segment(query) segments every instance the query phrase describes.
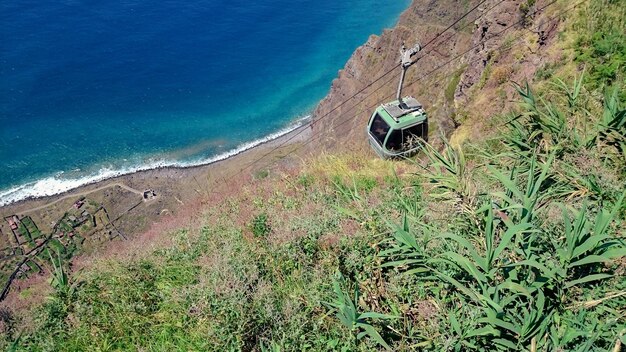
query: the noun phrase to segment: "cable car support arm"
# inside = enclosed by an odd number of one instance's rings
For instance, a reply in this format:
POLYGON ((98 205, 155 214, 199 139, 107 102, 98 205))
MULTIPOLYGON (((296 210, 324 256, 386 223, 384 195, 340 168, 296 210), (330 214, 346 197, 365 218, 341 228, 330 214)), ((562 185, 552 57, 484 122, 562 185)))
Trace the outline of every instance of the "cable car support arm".
POLYGON ((400 106, 402 107, 403 103, 401 94, 406 72, 408 68, 417 62, 417 60, 413 61, 412 58, 415 55, 421 50, 420 44, 416 44, 413 48, 407 49, 405 48, 404 43, 400 51, 401 55, 401 66, 402 70, 398 87, 397 94, 396 96, 400 106))

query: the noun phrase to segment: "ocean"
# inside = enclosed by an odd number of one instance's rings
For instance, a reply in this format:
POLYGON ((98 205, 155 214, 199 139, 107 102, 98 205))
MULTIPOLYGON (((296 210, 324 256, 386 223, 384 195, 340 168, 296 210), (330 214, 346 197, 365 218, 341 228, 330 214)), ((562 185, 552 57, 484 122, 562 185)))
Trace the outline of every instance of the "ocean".
POLYGON ((410 0, 265 0, 257 1, 225 0, 169 1, 8 0, 0 2, 0 206, 29 197, 56 194, 89 183, 135 171, 165 166, 188 166, 209 163, 281 135, 302 124, 320 99, 327 93, 331 83, 356 47, 365 42, 370 34, 378 34, 394 24, 410 0))

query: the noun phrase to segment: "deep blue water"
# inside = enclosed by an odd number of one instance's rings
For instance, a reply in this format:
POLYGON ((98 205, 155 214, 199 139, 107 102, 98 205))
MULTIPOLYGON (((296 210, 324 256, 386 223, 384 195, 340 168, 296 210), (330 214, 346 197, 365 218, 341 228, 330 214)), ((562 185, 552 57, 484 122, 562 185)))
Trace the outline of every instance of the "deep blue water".
POLYGON ((137 169, 160 165, 201 163, 235 148, 281 130, 308 113, 327 92, 331 82, 355 48, 373 34, 393 25, 401 11, 408 6, 409 0, 269 0, 253 1, 231 0, 163 1, 5 0, 0 2, 0 205, 30 195, 53 194, 89 181, 137 169))

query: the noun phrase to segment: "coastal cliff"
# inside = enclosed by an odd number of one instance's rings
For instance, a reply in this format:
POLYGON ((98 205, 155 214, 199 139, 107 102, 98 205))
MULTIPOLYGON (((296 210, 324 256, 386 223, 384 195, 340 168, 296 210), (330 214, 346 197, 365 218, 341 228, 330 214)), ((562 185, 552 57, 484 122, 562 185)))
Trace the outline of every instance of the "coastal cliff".
POLYGON ((437 1, 415 0, 400 17, 396 26, 383 32, 380 36, 373 35, 357 49, 333 82, 330 91, 317 107, 313 115, 313 129, 322 145, 336 149, 346 140, 350 140, 350 148, 359 148, 365 145, 365 125, 373 109, 380 104, 394 99, 400 72, 399 68, 377 81, 379 77, 399 64, 399 49, 402 45, 411 46, 415 43, 430 44, 416 57, 420 60, 407 71, 403 95, 413 95, 425 106, 430 116, 430 136, 449 135, 463 123, 470 110, 475 123, 508 106, 510 98, 514 95, 514 89, 503 84, 513 81, 531 81, 535 72, 553 54, 549 49, 559 24, 559 19, 549 19, 553 9, 544 10, 549 1, 513 0, 487 0, 471 13, 442 34, 446 28, 475 6, 466 1, 437 1))

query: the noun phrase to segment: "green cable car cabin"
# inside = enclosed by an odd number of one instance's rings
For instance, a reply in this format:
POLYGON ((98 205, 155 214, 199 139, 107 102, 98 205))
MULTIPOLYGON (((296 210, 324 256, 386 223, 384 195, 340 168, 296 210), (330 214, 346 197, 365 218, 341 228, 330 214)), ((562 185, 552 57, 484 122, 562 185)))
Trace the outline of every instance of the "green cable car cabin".
POLYGON ((369 140, 369 144, 378 155, 383 158, 392 158, 409 157, 415 154, 422 146, 421 141, 427 139, 428 133, 428 122, 427 115, 422 106, 414 97, 405 97, 404 99, 395 101, 379 106, 371 116, 367 128, 369 140))
POLYGON ((402 45, 401 54, 401 65, 402 71, 395 101, 384 104, 378 107, 370 117, 367 129, 369 144, 381 158, 396 158, 409 157, 415 154, 422 145, 422 141, 426 141, 428 136, 428 119, 423 107, 415 98, 409 96, 402 98, 401 96, 406 70, 417 61, 410 59, 422 49, 418 43, 414 48, 407 50, 402 45))

